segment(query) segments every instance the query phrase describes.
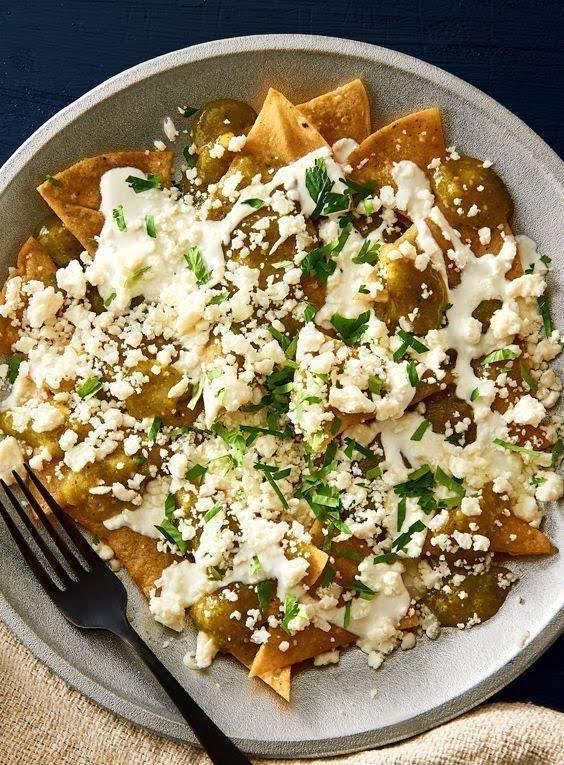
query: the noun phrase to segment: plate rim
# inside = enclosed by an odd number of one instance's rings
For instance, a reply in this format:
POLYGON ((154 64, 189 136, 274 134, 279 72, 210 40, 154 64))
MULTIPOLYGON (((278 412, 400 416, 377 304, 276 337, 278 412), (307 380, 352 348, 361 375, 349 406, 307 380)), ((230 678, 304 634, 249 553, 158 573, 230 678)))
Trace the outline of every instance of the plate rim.
MULTIPOLYGON (((437 85, 470 103, 485 115, 488 121, 502 125, 520 145, 527 149, 552 182, 561 188, 564 184, 564 163, 553 149, 518 117, 494 99, 460 78, 422 60, 391 49, 346 38, 316 35, 261 34, 219 39, 175 50, 142 62, 107 79, 59 111, 32 133, 0 168, 0 197, 35 153, 68 124, 81 116, 96 104, 135 84, 152 76, 188 63, 240 53, 271 50, 294 50, 304 53, 333 53, 337 56, 353 56, 373 64, 383 64, 437 85)), ((302 742, 238 740, 243 749, 252 755, 279 758, 327 756, 350 753, 374 746, 383 746, 427 731, 468 711, 486 700, 526 670, 556 639, 564 629, 564 603, 534 639, 525 645, 512 660, 456 697, 416 716, 382 728, 342 737, 302 742)), ((158 735, 186 742, 186 726, 181 721, 177 724, 118 695, 93 679, 87 677, 43 641, 11 606, 0 591, 0 618, 24 645, 40 660, 73 688, 101 707, 158 735)))

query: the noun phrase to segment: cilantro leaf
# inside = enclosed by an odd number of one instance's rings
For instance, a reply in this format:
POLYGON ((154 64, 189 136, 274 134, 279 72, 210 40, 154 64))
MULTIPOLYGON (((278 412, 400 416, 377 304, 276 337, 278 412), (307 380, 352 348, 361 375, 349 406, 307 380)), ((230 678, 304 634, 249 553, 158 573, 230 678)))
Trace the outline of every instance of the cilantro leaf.
POLYGON ((212 272, 207 269, 207 268, 200 250, 197 246, 192 246, 184 256, 189 269, 192 271, 196 279, 197 286, 202 286, 211 280, 212 272))
POLYGON ((331 323, 346 344, 351 346, 359 342, 368 327, 368 323, 370 318, 370 310, 360 314, 357 318, 349 319, 336 313, 331 318, 331 323))
POLYGON ((126 179, 126 183, 132 188, 135 193, 141 193, 153 189, 161 189, 161 178, 157 175, 149 173, 146 178, 142 178, 130 175, 126 179))

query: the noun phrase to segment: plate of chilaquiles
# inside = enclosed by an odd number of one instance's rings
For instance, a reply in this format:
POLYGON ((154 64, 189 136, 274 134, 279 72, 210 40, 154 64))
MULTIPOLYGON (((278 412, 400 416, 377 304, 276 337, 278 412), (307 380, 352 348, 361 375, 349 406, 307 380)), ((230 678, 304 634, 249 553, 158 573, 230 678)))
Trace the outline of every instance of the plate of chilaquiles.
POLYGON ((147 610, 174 637, 190 624, 197 629, 174 673, 191 683, 221 654, 231 657, 291 706, 292 678, 324 672, 356 651, 377 689, 380 665, 392 654, 407 670, 419 644, 500 619, 518 578, 511 563, 525 555, 529 565, 558 551, 543 530, 543 505, 562 496, 563 482, 557 471, 562 446, 554 413, 562 386, 549 364, 560 353, 560 336, 550 316, 545 277, 551 265, 529 237, 512 229, 512 195, 487 157, 473 157, 448 142, 439 109, 431 105, 374 130, 367 88, 358 78, 300 104, 271 88, 258 109, 231 97, 183 107, 164 127, 172 144, 86 157, 68 167, 55 166, 37 190, 51 211, 22 246, 2 289, 0 311, 3 398, 0 414, 0 472, 6 481, 28 461, 69 515, 90 534, 95 547, 114 569, 125 568, 147 598, 147 610))

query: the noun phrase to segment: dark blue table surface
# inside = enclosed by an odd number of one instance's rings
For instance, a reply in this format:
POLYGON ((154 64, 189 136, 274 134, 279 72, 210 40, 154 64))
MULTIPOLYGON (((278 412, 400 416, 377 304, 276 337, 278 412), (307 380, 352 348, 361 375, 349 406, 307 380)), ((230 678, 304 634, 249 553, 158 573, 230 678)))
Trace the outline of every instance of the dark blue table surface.
MULTIPOLYGON (((348 37, 392 48, 435 64, 479 87, 518 115, 562 156, 564 145, 562 129, 564 2, 558 0, 308 0, 49 0, 0 0, 0 99, 3 104, 0 120, 0 165, 38 126, 60 109, 107 78, 148 58, 196 43, 225 37, 265 33, 306 33, 348 37)), ((529 701, 562 708, 564 672, 560 658, 564 643, 561 639, 527 672, 498 695, 500 699, 529 701)))

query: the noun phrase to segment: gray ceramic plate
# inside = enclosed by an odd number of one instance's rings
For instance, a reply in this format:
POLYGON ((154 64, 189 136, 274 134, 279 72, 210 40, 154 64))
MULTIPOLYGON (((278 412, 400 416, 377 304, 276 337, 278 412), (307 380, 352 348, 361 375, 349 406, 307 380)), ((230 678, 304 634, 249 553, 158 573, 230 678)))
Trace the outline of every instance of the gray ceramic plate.
MULTIPOLYGON (((369 86, 376 126, 423 106, 438 105, 443 110, 449 142, 476 156, 495 159, 497 169, 508 184, 516 204, 516 229, 532 235, 560 269, 563 265, 564 228, 561 214, 563 167, 556 155, 516 117, 475 89, 443 71, 399 53, 347 40, 289 35, 240 38, 209 43, 162 56, 112 78, 58 114, 31 137, 4 166, 0 186, 0 228, 3 238, 3 271, 13 261, 17 249, 45 212, 33 189, 45 176, 83 157, 109 150, 149 146, 161 133, 162 116, 176 113, 177 104, 197 104, 226 95, 259 104, 269 85, 277 87, 297 103, 358 76, 369 86)), ((175 639, 166 649, 161 644, 171 636, 151 620, 141 596, 131 586, 130 611, 135 625, 169 667, 224 730, 252 754, 285 757, 329 755, 383 745, 422 732, 475 706, 516 677, 556 638, 561 624, 563 566, 561 555, 541 560, 514 563, 511 567, 522 577, 498 617, 466 633, 445 632, 437 643, 424 642, 413 651, 393 656, 375 673, 360 652, 348 652, 337 667, 302 671, 295 680, 292 706, 285 705, 257 681, 248 682, 243 670, 227 659, 219 659, 207 673, 195 674, 184 668, 180 659, 194 638, 175 639), (531 635, 523 649, 516 637, 525 630, 531 635)), ((38 657, 76 688, 102 706, 150 730, 190 742, 193 737, 171 704, 135 658, 109 636, 80 633, 68 625, 34 583, 2 526, 0 530, 0 616, 38 657)), ((546 527, 556 545, 564 546, 564 526, 553 512, 546 527)), ((562 307, 561 295, 553 285, 552 304, 562 307)))

